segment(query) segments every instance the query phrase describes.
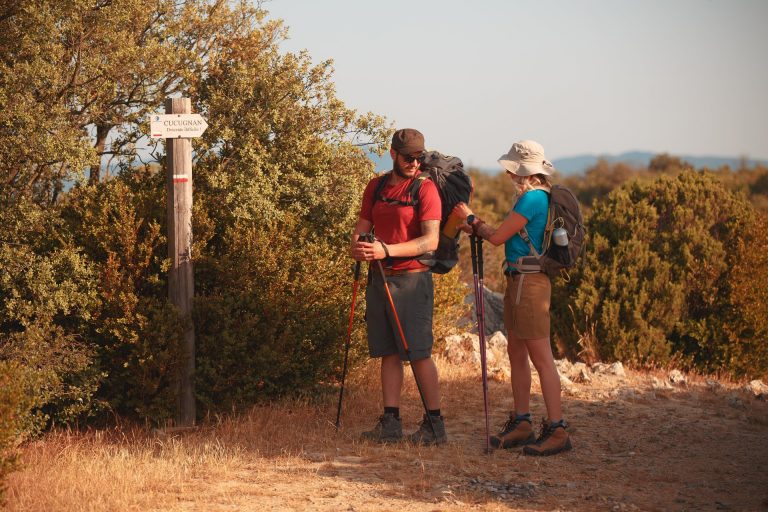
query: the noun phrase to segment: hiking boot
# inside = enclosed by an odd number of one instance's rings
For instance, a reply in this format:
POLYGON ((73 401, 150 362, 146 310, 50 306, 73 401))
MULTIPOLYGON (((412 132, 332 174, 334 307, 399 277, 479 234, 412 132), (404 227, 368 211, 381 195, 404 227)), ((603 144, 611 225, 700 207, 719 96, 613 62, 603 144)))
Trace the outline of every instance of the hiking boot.
POLYGON ((535 443, 535 444, 524 446, 523 451, 523 455, 540 456, 548 456, 573 449, 568 433, 565 431, 567 424, 562 420, 553 426, 548 420, 544 419, 542 423, 542 427, 541 432, 535 443))
POLYGON ((499 448, 508 449, 533 443, 537 440, 536 439, 530 419, 526 417, 516 417, 515 413, 512 413, 500 432, 490 437, 490 444, 495 448, 499 448))
POLYGON ((383 413, 373 430, 364 432, 361 435, 362 439, 382 443, 398 442, 403 438, 402 425, 401 419, 390 413, 383 413))
POLYGON ((443 416, 430 416, 429 419, 425 413, 418 430, 408 436, 409 441, 414 444, 431 445, 443 444, 447 442, 447 438, 443 416), (434 432, 432 429, 432 424, 434 427, 434 432))

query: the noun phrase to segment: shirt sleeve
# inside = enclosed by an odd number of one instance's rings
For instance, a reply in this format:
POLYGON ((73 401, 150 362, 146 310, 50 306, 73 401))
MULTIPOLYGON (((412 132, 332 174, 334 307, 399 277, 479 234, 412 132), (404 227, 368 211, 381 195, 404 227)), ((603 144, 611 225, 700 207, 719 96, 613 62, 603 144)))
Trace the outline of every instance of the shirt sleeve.
POLYGON ((436 186, 430 179, 425 179, 422 184, 419 190, 419 200, 420 204, 419 213, 419 220, 420 222, 432 220, 441 220, 442 216, 442 205, 440 196, 436 186))
POLYGON ((372 213, 374 204, 374 196, 376 187, 382 177, 378 177, 369 181, 364 191, 360 213, 360 218, 373 223, 373 217, 372 213))

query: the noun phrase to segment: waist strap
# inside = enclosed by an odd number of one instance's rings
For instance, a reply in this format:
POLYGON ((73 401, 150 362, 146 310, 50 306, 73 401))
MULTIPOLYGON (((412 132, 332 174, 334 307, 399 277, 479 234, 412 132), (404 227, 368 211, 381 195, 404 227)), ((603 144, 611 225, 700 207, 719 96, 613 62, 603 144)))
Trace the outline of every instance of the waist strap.
POLYGON ((505 275, 510 275, 542 272, 541 266, 537 258, 528 256, 519 258, 516 262, 510 262, 505 260, 503 270, 505 275))
MULTIPOLYGON (((384 275, 388 277, 392 276, 396 276, 408 274, 417 273, 427 272, 431 270, 429 267, 422 268, 408 269, 391 269, 384 267, 384 275)), ((370 266, 369 275, 374 276, 380 276, 381 274, 375 262, 370 262, 374 264, 370 266)))

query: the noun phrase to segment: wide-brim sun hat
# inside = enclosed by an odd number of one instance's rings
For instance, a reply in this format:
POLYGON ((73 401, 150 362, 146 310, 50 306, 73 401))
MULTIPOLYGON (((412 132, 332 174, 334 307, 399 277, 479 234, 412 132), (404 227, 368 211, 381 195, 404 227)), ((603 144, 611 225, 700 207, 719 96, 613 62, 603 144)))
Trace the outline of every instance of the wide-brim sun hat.
POLYGON ((499 164, 508 172, 520 176, 528 176, 537 174, 552 175, 555 171, 553 164, 546 159, 542 145, 535 141, 529 140, 524 140, 519 142, 514 143, 508 153, 501 156, 498 160, 499 164))

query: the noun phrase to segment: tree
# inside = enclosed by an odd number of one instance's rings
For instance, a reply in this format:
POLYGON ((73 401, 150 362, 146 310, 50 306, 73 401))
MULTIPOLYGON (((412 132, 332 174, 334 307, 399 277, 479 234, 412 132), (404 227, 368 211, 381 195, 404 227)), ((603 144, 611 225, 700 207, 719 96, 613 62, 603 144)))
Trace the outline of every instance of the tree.
POLYGON ((382 117, 354 112, 335 96, 331 62, 313 64, 307 53, 284 53, 279 46, 287 34, 280 21, 267 21, 265 11, 246 2, 149 0, 40 2, 21 0, 0 8, 0 167, 2 218, 14 227, 0 243, 0 287, 4 297, 22 296, 26 309, 19 310, 11 300, 0 303, 0 358, 26 367, 44 368, 35 407, 55 420, 70 421, 99 402, 119 413, 160 421, 172 415, 173 369, 177 363, 179 320, 167 299, 164 177, 158 165, 135 165, 136 147, 144 141, 148 113, 158 110, 167 94, 184 93, 212 125, 203 138, 195 140, 194 256, 197 274, 200 397, 213 407, 313 389, 334 380, 339 364, 338 333, 343 332, 349 300, 347 245, 365 182, 372 176, 372 164, 361 147, 383 151, 391 130, 382 117), (117 159, 119 173, 104 181, 98 168, 107 154, 117 159), (88 166, 91 178, 65 191, 63 184, 88 166), (232 388, 226 368, 236 370, 243 388, 232 388), (46 350, 63 356, 46 361, 46 350))

